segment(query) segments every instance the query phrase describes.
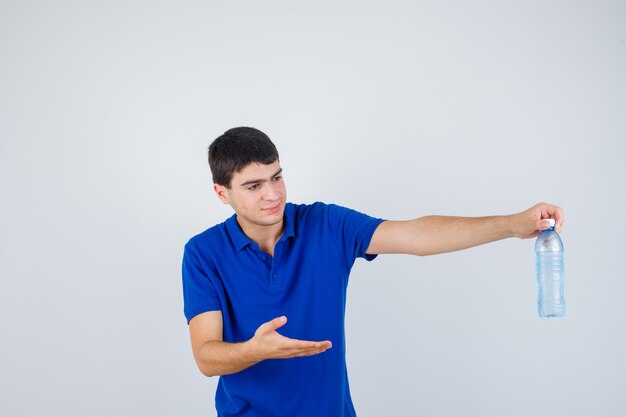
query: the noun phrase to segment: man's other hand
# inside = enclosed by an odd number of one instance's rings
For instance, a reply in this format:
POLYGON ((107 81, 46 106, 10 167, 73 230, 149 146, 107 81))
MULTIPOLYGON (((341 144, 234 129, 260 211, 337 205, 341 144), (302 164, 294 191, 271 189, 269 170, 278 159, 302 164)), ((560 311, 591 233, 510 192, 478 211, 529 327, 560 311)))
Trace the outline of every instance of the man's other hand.
POLYGON ((318 342, 293 339, 280 335, 276 330, 286 324, 287 320, 287 316, 282 316, 262 324, 256 331, 254 337, 245 343, 249 349, 249 353, 257 360, 288 358, 316 355, 323 352, 332 347, 331 341, 322 341, 318 342))

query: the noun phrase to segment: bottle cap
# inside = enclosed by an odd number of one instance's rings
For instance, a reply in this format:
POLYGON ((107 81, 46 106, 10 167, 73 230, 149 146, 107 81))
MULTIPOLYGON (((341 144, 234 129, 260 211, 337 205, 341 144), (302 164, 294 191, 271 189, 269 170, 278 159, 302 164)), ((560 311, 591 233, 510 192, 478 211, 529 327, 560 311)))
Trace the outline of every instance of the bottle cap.
POLYGON ((555 225, 555 219, 549 218, 551 219, 543 219, 546 220, 550 223, 550 225, 549 227, 554 227, 555 225))

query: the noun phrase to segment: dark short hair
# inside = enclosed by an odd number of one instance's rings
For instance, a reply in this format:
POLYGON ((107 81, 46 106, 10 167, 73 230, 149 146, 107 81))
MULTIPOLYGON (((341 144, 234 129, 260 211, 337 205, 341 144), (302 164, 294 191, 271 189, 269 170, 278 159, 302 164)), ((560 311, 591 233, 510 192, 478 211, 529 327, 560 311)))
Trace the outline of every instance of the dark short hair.
POLYGON ((252 163, 270 164, 279 159, 279 155, 275 146, 267 135, 259 130, 251 127, 237 127, 228 130, 212 142, 208 149, 208 159, 214 183, 230 188, 233 175, 252 163))

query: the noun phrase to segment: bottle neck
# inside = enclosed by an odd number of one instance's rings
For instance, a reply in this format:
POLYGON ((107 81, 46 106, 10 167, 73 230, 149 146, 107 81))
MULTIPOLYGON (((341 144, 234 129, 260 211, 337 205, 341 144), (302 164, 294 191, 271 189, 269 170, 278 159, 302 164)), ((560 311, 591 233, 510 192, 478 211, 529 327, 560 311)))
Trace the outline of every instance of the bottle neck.
POLYGON ((544 232, 555 231, 555 227, 553 226, 552 226, 547 229, 545 229, 541 232, 544 232))

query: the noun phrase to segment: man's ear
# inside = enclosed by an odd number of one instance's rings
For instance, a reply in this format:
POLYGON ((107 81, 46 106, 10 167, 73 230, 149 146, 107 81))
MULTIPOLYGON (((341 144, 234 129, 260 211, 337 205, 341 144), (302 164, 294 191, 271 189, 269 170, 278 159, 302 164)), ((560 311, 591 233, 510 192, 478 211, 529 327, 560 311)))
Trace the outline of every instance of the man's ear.
POLYGON ((218 198, 225 204, 230 204, 228 193, 226 187, 216 183, 214 185, 214 190, 218 198))

